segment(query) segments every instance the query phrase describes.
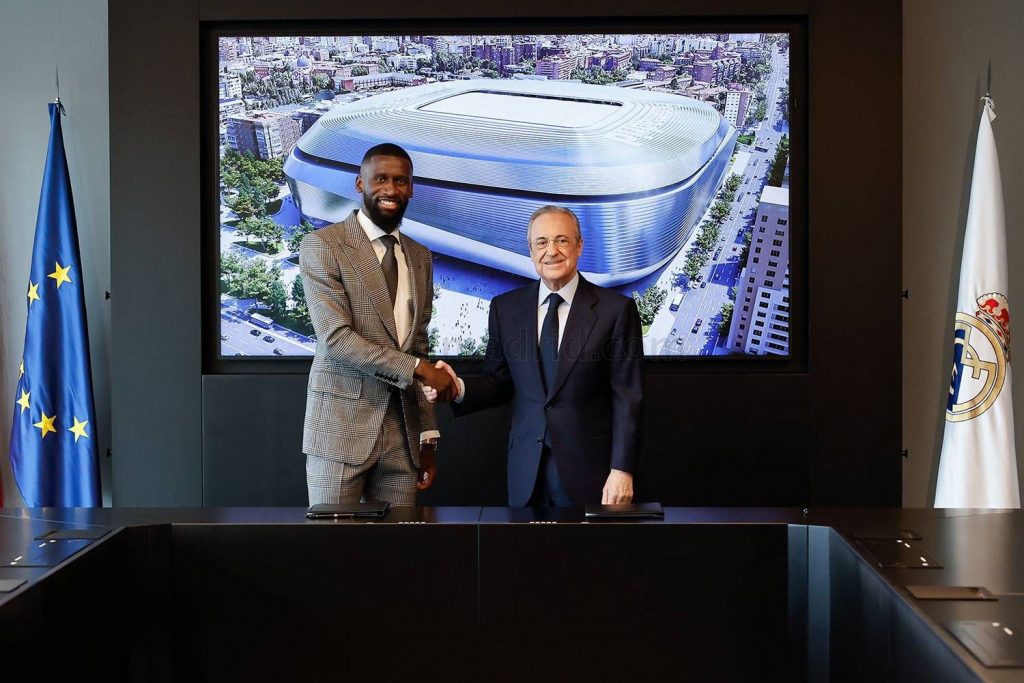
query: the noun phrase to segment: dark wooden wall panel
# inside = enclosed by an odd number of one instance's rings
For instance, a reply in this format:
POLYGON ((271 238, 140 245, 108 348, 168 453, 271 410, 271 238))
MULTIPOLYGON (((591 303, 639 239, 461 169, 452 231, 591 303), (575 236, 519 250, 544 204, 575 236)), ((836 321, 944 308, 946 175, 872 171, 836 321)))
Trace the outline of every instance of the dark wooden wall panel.
POLYGON ((111 185, 111 362, 113 502, 118 505, 201 505, 201 430, 200 281, 199 92, 198 5, 194 2, 161 3, 111 0, 109 6, 111 185))

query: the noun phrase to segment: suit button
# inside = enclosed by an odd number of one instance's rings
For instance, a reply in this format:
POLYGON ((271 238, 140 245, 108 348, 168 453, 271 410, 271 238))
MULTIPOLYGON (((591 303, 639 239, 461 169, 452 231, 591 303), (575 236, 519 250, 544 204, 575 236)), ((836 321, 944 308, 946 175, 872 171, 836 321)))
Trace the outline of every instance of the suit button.
POLYGON ((536 441, 538 445, 542 445, 543 443, 543 437, 541 437, 536 439, 536 441))
POLYGON ((550 404, 549 406, 545 406, 544 410, 546 411, 544 412, 550 412, 551 408, 550 404))

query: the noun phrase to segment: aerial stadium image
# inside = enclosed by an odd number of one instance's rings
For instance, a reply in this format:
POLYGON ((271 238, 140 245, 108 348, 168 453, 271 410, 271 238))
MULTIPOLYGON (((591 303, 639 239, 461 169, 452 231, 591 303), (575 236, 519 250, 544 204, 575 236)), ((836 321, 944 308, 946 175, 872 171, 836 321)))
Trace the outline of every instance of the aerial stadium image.
POLYGON ((220 347, 222 356, 289 357, 311 355, 316 347, 298 272, 298 246, 305 233, 346 218, 361 200, 354 183, 364 151, 377 142, 396 142, 414 159, 414 192, 400 230, 434 252, 434 303, 429 338, 432 355, 480 356, 485 348, 489 299, 536 278, 524 231, 531 213, 547 203, 571 208, 579 217, 585 245, 579 266, 584 277, 637 300, 648 356, 789 355, 789 237, 788 34, 575 35, 224 37, 219 38, 220 186, 220 347))

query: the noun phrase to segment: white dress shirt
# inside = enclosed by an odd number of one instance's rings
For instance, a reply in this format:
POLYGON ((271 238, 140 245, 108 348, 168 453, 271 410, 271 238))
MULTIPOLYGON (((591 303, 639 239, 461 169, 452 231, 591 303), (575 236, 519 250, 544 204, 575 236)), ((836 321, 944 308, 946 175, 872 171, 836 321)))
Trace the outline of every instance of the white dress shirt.
MULTIPOLYGON (((394 248, 398 270, 397 292, 393 310, 400 347, 404 345, 411 331, 413 319, 413 304, 411 295, 410 272, 399 240, 394 248)), ((381 238, 388 233, 376 225, 363 211, 359 211, 356 218, 370 241, 379 262, 382 262, 387 250, 381 238)), ((399 239, 399 227, 390 234, 399 239)))
MULTIPOLYGON (((400 345, 404 345, 408 337, 412 333, 413 313, 413 302, 411 296, 411 273, 409 269, 399 240, 396 244, 394 249, 398 270, 398 279, 396 297, 393 310, 400 345)), ((357 219, 370 241, 378 260, 382 262, 387 250, 384 244, 380 238, 387 234, 384 230, 379 227, 362 211, 357 211, 357 219)), ((433 438, 439 438, 440 434, 438 430, 421 431, 420 442, 433 438)), ((399 227, 389 233, 397 239, 399 238, 399 227)), ((421 361, 417 358, 417 365, 421 361)))
MULTIPOLYGON (((556 292, 564 299, 557 309, 559 327, 558 332, 558 346, 560 347, 569 313, 579 282, 579 273, 577 272, 570 281, 556 292)), ((539 284, 537 318, 538 344, 542 333, 543 322, 548 310, 547 298, 552 292, 541 279, 539 284)))

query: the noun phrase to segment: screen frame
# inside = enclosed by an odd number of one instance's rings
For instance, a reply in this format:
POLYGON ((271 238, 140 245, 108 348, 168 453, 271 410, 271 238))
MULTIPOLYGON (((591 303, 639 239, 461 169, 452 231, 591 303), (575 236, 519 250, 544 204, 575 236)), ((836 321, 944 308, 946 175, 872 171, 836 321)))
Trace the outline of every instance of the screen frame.
MULTIPOLYGON (((807 17, 645 17, 619 18, 576 18, 440 19, 418 20, 407 19, 331 21, 205 21, 200 23, 200 52, 201 228, 201 323, 202 374, 307 374, 313 358, 258 356, 228 357, 220 355, 220 316, 219 293, 220 263, 219 200, 218 39, 223 36, 320 35, 440 35, 542 33, 789 33, 790 113, 790 303, 789 355, 645 356, 646 373, 718 373, 800 374, 808 372, 809 310, 807 152, 808 52, 807 17)), ((461 374, 479 374, 484 362, 481 356, 436 356, 449 362, 461 374)))

